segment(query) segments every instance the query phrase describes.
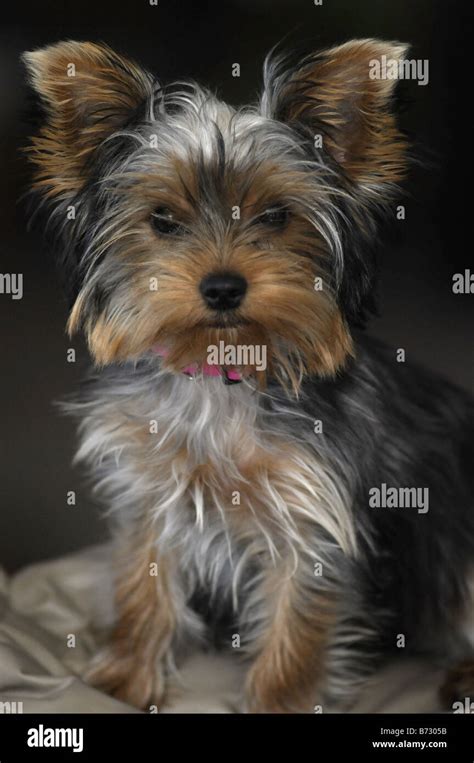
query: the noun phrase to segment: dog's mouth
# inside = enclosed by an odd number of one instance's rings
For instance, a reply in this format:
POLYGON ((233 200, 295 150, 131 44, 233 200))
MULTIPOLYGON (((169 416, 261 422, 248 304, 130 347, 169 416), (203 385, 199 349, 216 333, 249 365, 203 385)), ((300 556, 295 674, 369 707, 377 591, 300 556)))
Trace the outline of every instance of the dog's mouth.
POLYGON ((223 313, 205 322, 205 327, 210 328, 218 329, 241 328, 250 324, 250 322, 246 319, 237 315, 227 315, 223 313))
MULTIPOLYGON (((235 367, 222 366, 208 363, 207 360, 199 363, 191 363, 180 369, 179 373, 183 374, 191 378, 200 377, 220 377, 225 384, 235 384, 241 382, 244 374, 241 370, 235 367)), ((160 343, 152 346, 151 351, 164 359, 168 357, 170 352, 168 348, 160 343)))
POLYGON ((221 377, 227 384, 250 379, 258 379, 258 384, 263 385, 271 360, 272 345, 271 340, 261 323, 251 320, 237 311, 225 313, 216 311, 216 315, 203 315, 200 321, 180 332, 162 332, 157 335, 150 349, 151 353, 160 357, 163 370, 176 374, 185 374, 191 377, 221 377))

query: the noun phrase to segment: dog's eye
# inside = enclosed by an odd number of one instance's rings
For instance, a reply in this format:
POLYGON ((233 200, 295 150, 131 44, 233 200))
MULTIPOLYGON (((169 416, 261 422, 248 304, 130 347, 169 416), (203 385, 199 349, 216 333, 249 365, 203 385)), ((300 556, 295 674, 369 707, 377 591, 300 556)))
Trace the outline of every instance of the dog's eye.
POLYGON ((274 227, 283 227, 286 223, 289 216, 289 212, 287 208, 283 206, 274 206, 264 211, 257 219, 257 223, 274 227))
POLYGON ((180 222, 176 220, 174 214, 168 209, 163 207, 155 210, 151 216, 151 224, 155 231, 162 235, 178 235, 183 231, 183 227, 180 222))

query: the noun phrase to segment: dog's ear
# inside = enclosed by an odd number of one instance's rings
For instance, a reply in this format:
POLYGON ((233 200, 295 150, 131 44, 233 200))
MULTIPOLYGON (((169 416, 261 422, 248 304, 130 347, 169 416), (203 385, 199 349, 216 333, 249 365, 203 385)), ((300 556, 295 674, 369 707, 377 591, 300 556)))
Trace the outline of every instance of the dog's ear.
POLYGON ((406 145, 397 128, 390 102, 397 79, 380 77, 382 59, 400 61, 409 47, 400 43, 366 39, 354 40, 308 57, 292 70, 281 73, 279 64, 272 65, 271 60, 266 66, 264 91, 262 105, 268 115, 303 131, 310 136, 321 136, 324 148, 344 170, 347 176, 359 186, 362 193, 372 195, 388 184, 396 184, 404 175, 406 145))
POLYGON ((46 111, 46 122, 37 138, 33 138, 30 155, 37 168, 36 187, 51 197, 69 197, 79 190, 86 181, 92 155, 102 141, 125 125, 140 105, 146 102, 152 91, 152 78, 135 64, 119 55, 104 44, 68 41, 57 43, 39 50, 25 53, 23 59, 27 67, 32 85, 39 95, 46 111))

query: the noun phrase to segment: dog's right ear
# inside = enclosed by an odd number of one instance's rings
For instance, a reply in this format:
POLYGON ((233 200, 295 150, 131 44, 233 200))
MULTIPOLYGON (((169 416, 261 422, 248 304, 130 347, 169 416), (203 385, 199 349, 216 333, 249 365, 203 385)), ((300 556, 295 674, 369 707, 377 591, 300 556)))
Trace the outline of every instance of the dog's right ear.
POLYGON ((37 168, 35 187, 53 198, 70 198, 85 184, 91 156, 102 141, 124 126, 136 110, 152 96, 153 88, 151 76, 134 63, 120 56, 104 44, 68 41, 55 44, 23 55, 33 87, 40 96, 46 111, 46 122, 38 137, 33 138, 29 153, 37 168))

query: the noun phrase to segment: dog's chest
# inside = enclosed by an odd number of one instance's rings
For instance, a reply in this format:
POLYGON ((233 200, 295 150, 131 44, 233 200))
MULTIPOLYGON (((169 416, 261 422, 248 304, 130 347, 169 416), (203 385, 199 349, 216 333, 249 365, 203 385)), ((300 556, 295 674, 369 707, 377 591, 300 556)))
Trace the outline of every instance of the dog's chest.
POLYGON ((166 474, 173 474, 177 491, 187 496, 186 504, 199 524, 226 518, 228 524, 244 523, 256 510, 262 518, 263 506, 269 504, 271 493, 283 478, 290 481, 291 460, 288 456, 291 449, 299 451, 299 457, 304 460, 308 456, 294 444, 291 446, 277 420, 269 425, 259 408, 257 395, 245 389, 229 389, 217 382, 207 386, 190 383, 186 386, 189 397, 178 413, 168 398, 158 407, 156 423, 158 445, 153 451, 156 456, 156 479, 159 484, 166 474))
POLYGON ((241 384, 228 388, 217 379, 191 381, 185 378, 170 377, 161 381, 159 389, 148 398, 130 395, 129 404, 116 409, 120 421, 113 429, 120 441, 120 457, 149 507, 162 519, 168 529, 187 522, 202 531, 224 525, 234 534, 253 533, 256 524, 269 523, 287 506, 292 484, 314 481, 315 475, 308 476, 309 462, 316 461, 308 449, 289 436, 278 415, 269 418, 259 404, 259 394, 241 384))
POLYGON ((230 546, 256 546, 277 554, 288 543, 312 553, 314 535, 311 528, 320 527, 342 547, 350 547, 352 531, 346 498, 334 475, 304 432, 304 426, 309 432, 312 423, 285 410, 265 411, 259 401, 259 394, 241 384, 228 388, 217 379, 195 382, 168 374, 152 392, 131 389, 124 398, 108 398, 106 406, 96 406, 90 417, 80 455, 95 459, 103 473, 106 464, 105 488, 112 494, 114 508, 120 515, 131 518, 139 512, 151 513, 159 526, 162 544, 212 545, 216 539, 230 546))

